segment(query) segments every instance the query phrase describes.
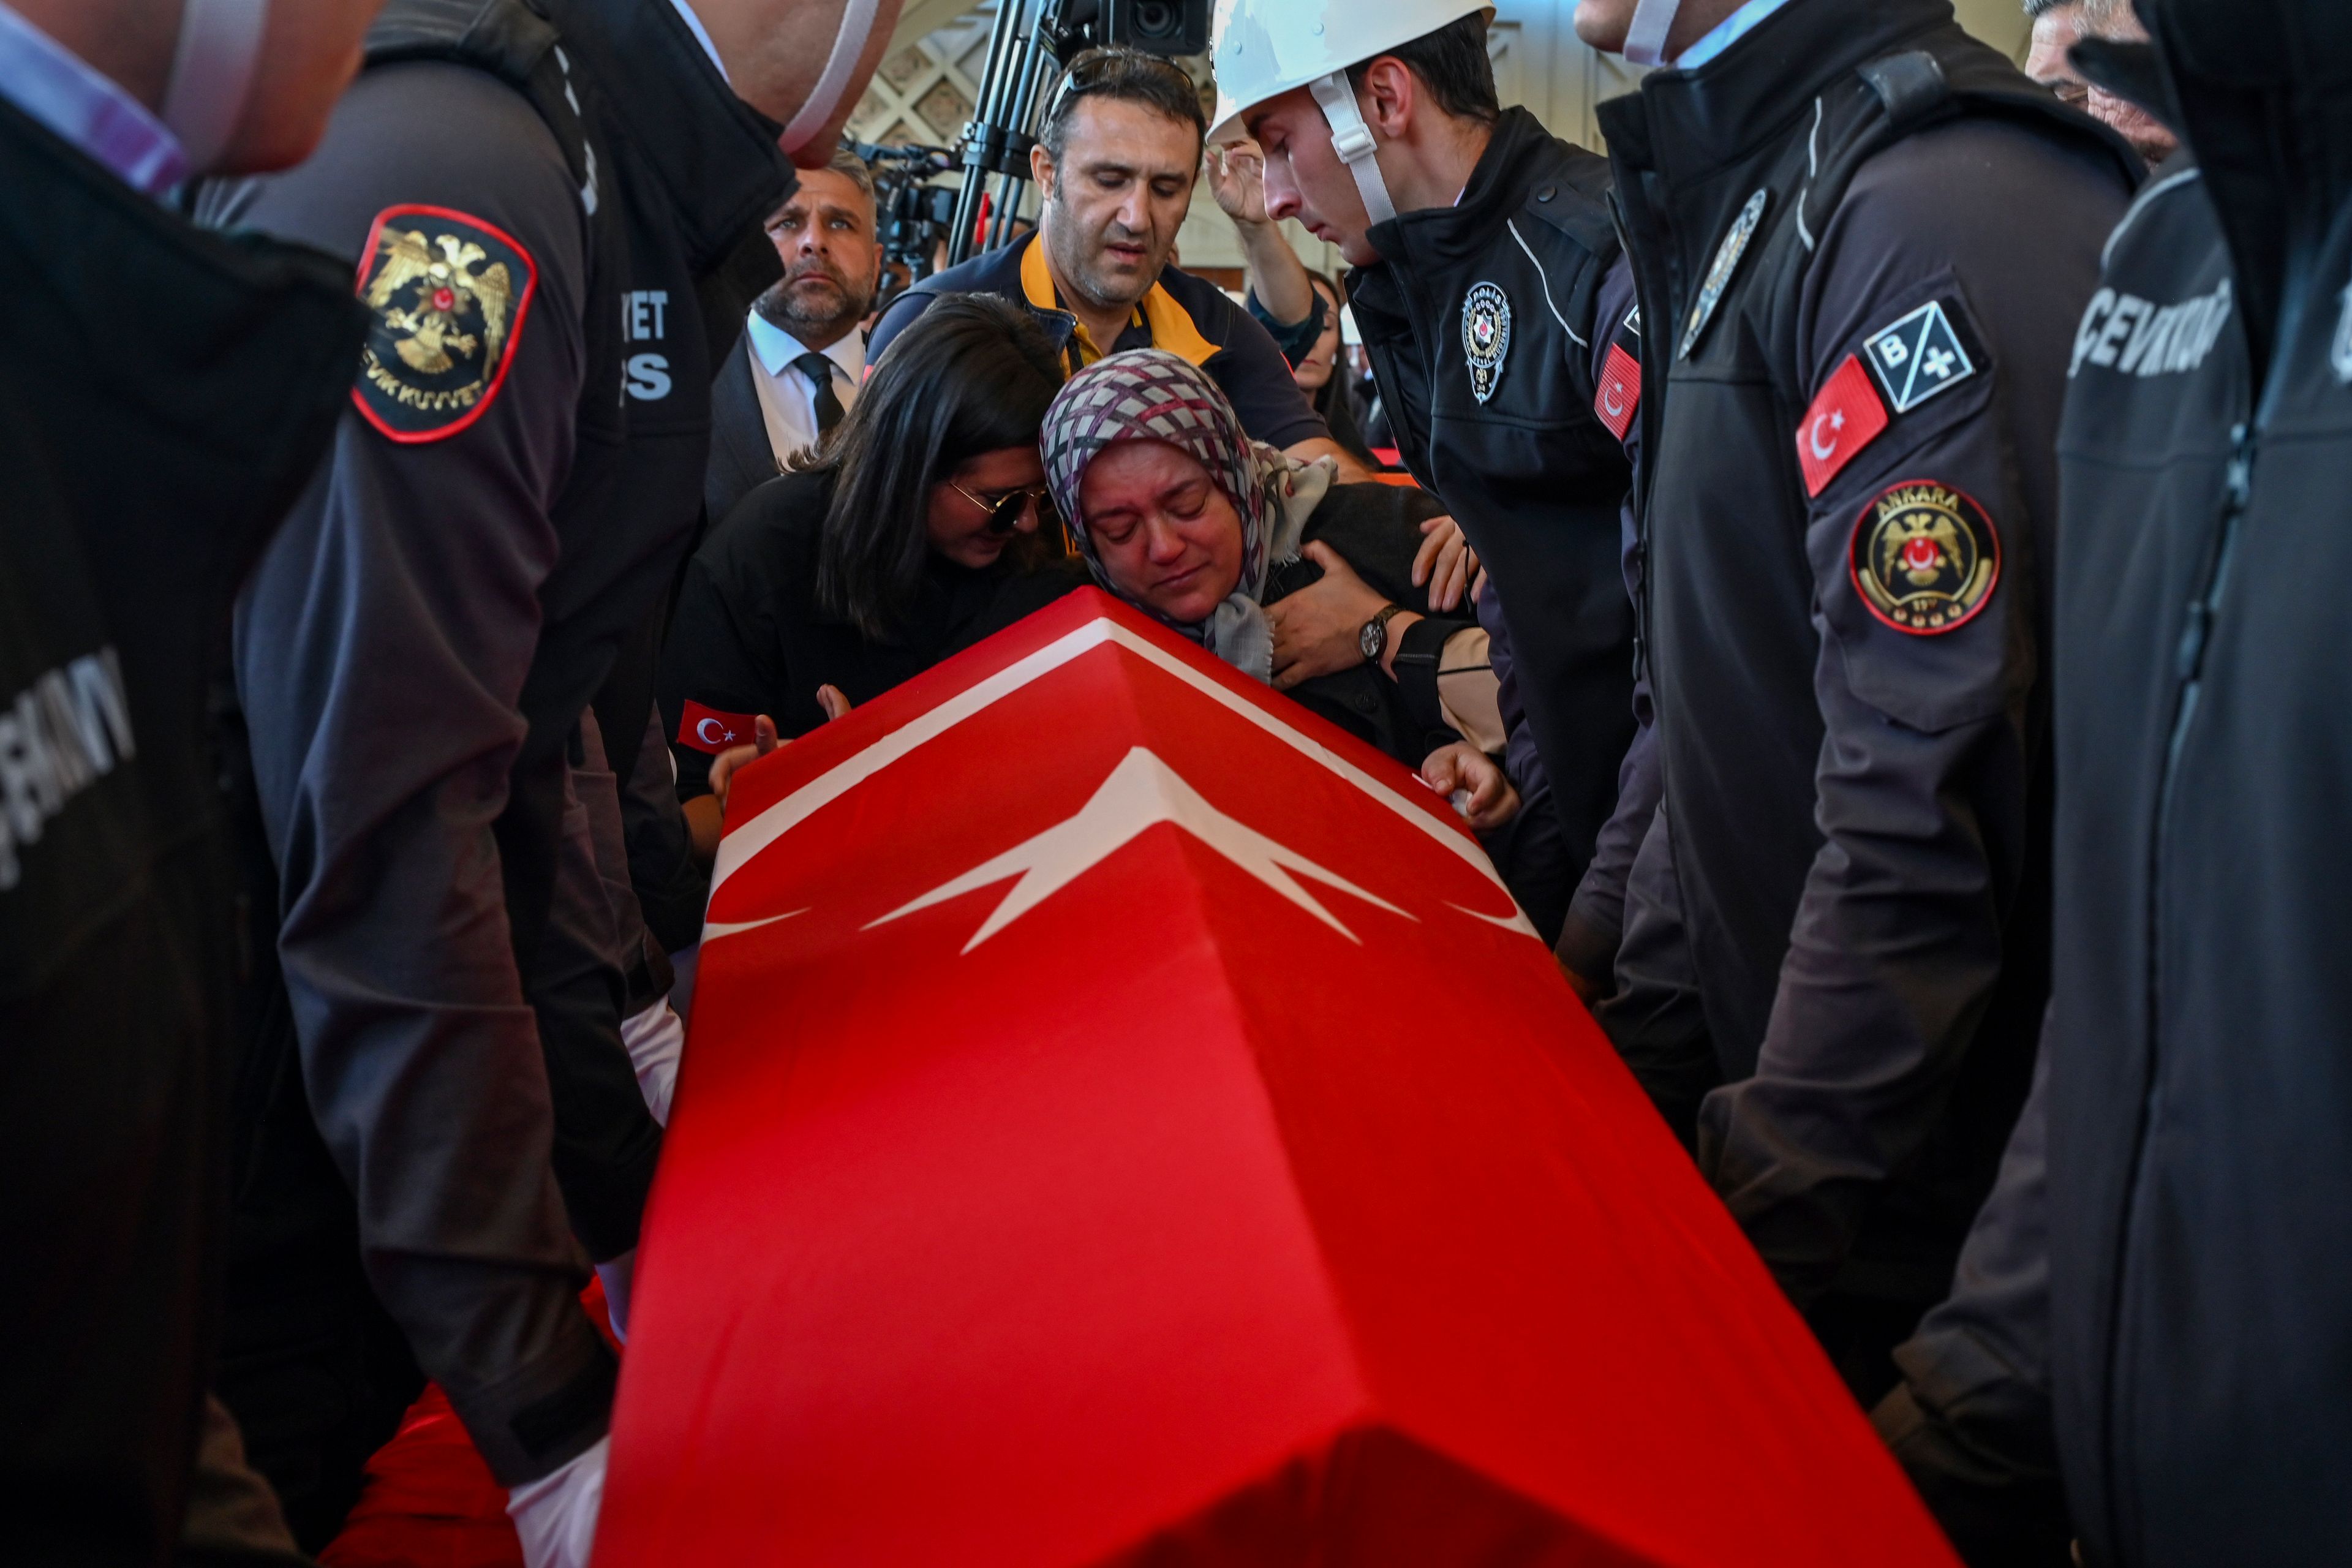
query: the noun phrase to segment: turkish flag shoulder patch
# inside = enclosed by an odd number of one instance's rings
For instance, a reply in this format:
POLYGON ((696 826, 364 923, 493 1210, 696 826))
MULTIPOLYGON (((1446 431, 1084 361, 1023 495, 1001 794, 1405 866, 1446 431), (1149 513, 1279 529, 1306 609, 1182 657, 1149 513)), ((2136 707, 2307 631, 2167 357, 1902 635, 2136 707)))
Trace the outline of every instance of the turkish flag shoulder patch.
POLYGON ((1622 345, 1612 342, 1607 353, 1594 406, 1596 416, 1613 437, 1622 442, 1639 407, 1642 392, 1641 365, 1622 345))
POLYGON ((1850 354, 1828 380, 1801 421, 1794 439, 1808 495, 1816 499, 1841 471, 1887 428, 1891 418, 1871 377, 1857 356, 1850 354))
POLYGON ((488 410, 505 383, 535 294, 536 263, 522 245, 501 229, 460 211, 411 204, 386 208, 375 218, 362 253, 356 291, 373 318, 352 396, 359 412, 380 434, 399 444, 419 444, 445 439, 468 427, 488 410))
POLYGON ((714 756, 733 747, 753 743, 756 716, 716 710, 686 699, 675 740, 677 743, 714 756))

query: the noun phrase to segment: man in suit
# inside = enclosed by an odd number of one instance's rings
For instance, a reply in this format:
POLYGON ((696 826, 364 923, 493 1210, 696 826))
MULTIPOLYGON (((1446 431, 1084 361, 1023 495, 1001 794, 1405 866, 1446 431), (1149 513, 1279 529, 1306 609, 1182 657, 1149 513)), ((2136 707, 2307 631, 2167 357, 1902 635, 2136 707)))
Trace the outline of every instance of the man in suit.
POLYGON ((879 284, 881 258, 873 179, 863 161, 843 147, 824 169, 803 171, 799 189, 765 226, 785 267, 785 276, 760 298, 714 388, 713 438, 704 492, 709 519, 715 526, 752 488, 779 473, 794 452, 817 444, 855 400, 867 362, 862 325, 879 284))

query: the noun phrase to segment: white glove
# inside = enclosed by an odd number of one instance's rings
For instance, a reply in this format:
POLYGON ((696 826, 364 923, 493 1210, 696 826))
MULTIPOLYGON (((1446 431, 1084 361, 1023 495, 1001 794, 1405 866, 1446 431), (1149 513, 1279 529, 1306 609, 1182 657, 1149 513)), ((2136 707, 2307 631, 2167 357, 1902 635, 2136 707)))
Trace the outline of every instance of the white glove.
POLYGON ((604 1489, 610 1442, 608 1436, 551 1474, 510 1489, 508 1511, 520 1537, 526 1568, 588 1568, 604 1489))
POLYGON ((647 1108, 657 1123, 667 1124, 685 1036, 684 1024, 665 997, 622 1023, 621 1033, 647 1108))

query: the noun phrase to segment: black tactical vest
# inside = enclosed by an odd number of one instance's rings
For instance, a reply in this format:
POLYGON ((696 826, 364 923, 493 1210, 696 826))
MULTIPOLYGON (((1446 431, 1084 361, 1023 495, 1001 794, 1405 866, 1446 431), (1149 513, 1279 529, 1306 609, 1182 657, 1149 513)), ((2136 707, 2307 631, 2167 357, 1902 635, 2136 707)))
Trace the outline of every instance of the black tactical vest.
POLYGON ((0 295, 8 301, 0 369, 0 1256, 9 1259, 0 1339, 16 1349, 0 1380, 0 1475, 58 1500, 58 1517, 17 1532, 23 1552, 107 1550, 122 1560, 163 1561, 175 1539, 217 1311, 215 1283, 225 1176, 227 998, 237 970, 236 898, 206 675, 225 655, 232 596, 334 434, 365 327, 344 264, 291 245, 200 234, 0 102, 0 295))

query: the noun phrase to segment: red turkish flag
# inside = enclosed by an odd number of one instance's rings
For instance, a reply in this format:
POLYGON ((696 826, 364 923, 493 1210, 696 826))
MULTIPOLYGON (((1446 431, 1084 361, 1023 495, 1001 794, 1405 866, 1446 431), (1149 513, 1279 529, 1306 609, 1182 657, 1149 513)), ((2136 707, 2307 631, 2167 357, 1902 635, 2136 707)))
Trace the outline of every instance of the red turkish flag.
POLYGON ((677 743, 715 755, 738 745, 753 744, 756 715, 720 711, 689 699, 683 700, 680 722, 676 737, 677 743))
POLYGON ((1622 442, 1638 411, 1642 389, 1640 363, 1622 346, 1612 343, 1604 361, 1603 371, 1594 405, 1596 416, 1622 442))
POLYGON ((750 767, 733 784, 679 1093, 645 1233, 596 1564, 1080 1564, 1115 1562, 1435 1564, 1497 1560, 1607 1563, 1938 1564, 1955 1561, 1821 1352, 1595 1027, 1451 810, 1404 770, 1124 607, 1086 590, 750 767))
POLYGON ((1844 467, 1889 426, 1889 415, 1870 376, 1858 358, 1850 354, 1823 385, 1815 401, 1803 416, 1796 435, 1796 446, 1809 497, 1817 497, 1844 467))

